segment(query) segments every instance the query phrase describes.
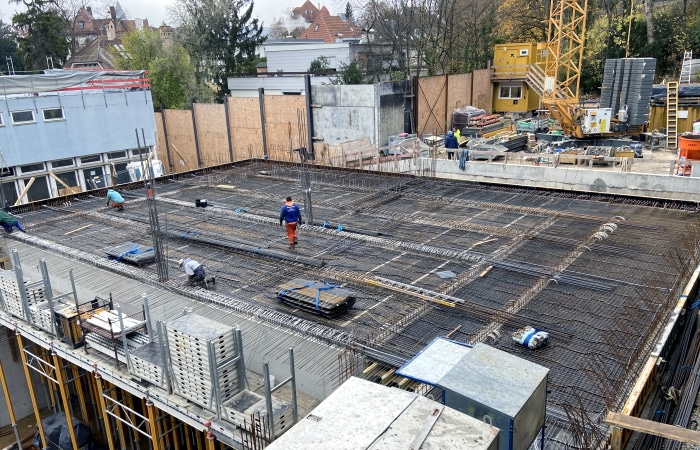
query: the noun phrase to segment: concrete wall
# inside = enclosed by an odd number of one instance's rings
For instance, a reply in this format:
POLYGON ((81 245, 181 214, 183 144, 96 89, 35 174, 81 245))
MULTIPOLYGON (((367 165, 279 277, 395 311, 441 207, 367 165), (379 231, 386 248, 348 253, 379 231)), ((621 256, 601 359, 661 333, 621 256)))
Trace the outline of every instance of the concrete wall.
POLYGON ((332 145, 336 143, 369 136, 373 144, 376 142, 377 136, 375 120, 375 88, 371 85, 340 85, 336 86, 312 86, 312 103, 317 106, 312 109, 313 119, 314 135, 322 137, 325 144, 332 145))
POLYGON ((460 170, 455 162, 420 158, 415 161, 408 159, 397 162, 391 161, 381 170, 441 178, 469 181, 574 191, 696 202, 700 202, 700 178, 621 172, 613 172, 582 169, 571 166, 550 167, 492 163, 468 163, 464 171, 460 170))
POLYGON ((0 146, 7 166, 11 166, 90 155, 113 151, 137 148, 135 129, 144 129, 147 145, 154 145, 155 121, 150 90, 133 92, 101 93, 44 96, 8 99, 0 104, 3 125, 0 129, 0 146), (33 110, 37 122, 13 126, 9 111, 33 110), (42 108, 58 108, 63 107, 65 120, 43 122, 42 108))
POLYGON ((389 82, 376 85, 376 100, 379 107, 379 119, 378 138, 377 143, 381 146, 387 145, 389 136, 410 131, 404 129, 405 125, 405 109, 411 105, 407 103, 407 92, 410 88, 409 81, 401 81, 397 82, 389 82))

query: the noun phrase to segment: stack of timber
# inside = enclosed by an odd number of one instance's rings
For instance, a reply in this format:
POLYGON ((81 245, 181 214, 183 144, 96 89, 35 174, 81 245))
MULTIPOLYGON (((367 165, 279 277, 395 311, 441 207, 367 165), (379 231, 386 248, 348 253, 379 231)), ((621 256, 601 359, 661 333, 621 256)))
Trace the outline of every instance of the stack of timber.
MULTIPOLYGON (((12 270, 0 270, 0 290, 4 304, 4 308, 6 312, 16 317, 29 321, 30 318, 25 318, 22 297, 17 279, 16 273, 12 270)), ((44 286, 39 287, 25 288, 26 297, 29 306, 33 305, 46 300, 44 286)), ((26 278, 23 280, 25 285, 32 281, 26 278)))
MULTIPOLYGON (((251 416, 268 418, 267 414, 266 399, 262 396, 256 393, 246 390, 244 390, 225 403, 224 404, 224 409, 229 420, 239 427, 245 429, 247 424, 251 422, 251 416)), ((293 425, 293 409, 291 404, 278 400, 272 397, 273 426, 276 438, 293 425)))
POLYGON ((308 312, 330 318, 335 318, 349 310, 354 304, 356 299, 353 293, 340 287, 326 282, 313 281, 297 278, 279 286, 278 297, 283 303, 308 312))
POLYGON ((195 314, 187 314, 166 324, 167 343, 171 367, 173 389, 178 394, 205 408, 211 409, 220 408, 222 404, 240 392, 240 381, 238 377, 237 364, 231 364, 232 360, 238 356, 233 328, 195 314))

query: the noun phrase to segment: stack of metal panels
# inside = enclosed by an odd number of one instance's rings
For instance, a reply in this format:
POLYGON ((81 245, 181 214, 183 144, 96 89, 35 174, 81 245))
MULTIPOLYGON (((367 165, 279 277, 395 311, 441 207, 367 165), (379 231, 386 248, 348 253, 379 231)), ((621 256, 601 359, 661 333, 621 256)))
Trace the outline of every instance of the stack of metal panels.
POLYGON ((172 374, 173 390, 180 395, 203 407, 214 410, 241 391, 236 364, 226 364, 237 356, 234 329, 215 321, 193 314, 187 314, 166 324, 166 334, 172 374), (210 344, 213 348, 210 352, 210 344))
POLYGON ((607 59, 605 65, 603 83, 601 90, 600 108, 612 108, 614 116, 621 109, 626 108, 628 117, 627 123, 631 126, 638 126, 643 125, 647 122, 649 113, 649 103, 651 98, 656 61, 654 58, 627 58, 623 59, 607 59))
POLYGON ((279 286, 278 298, 284 303, 294 307, 311 313, 320 315, 331 318, 335 318, 349 310, 354 304, 356 299, 354 293, 335 285, 326 282, 314 281, 296 278, 279 286))
MULTIPOLYGON (((24 318, 24 312, 20 290, 17 281, 17 277, 15 272, 11 270, 0 270, 0 290, 4 303, 6 312, 16 317, 28 320, 29 318, 24 318)), ((41 287, 25 288, 28 304, 30 306, 46 300, 44 288, 42 285, 41 287)), ((24 282, 26 285, 32 281, 26 278, 25 277, 24 282)))
MULTIPOLYGON (((227 416, 230 421, 241 428, 247 428, 246 423, 249 427, 251 420, 251 416, 253 416, 267 419, 267 412, 266 401, 264 397, 251 391, 244 390, 223 405, 227 416)), ((272 400, 273 420, 275 437, 280 435, 293 425, 293 409, 291 404, 280 401, 273 397, 272 400)))
MULTIPOLYGON (((29 306, 30 313, 32 317, 32 323, 45 331, 52 333, 54 332, 51 322, 51 315, 48 301, 44 301, 39 303, 29 306)), ((74 304, 71 304, 72 300, 62 298, 52 302, 57 321, 60 316, 67 317, 73 317, 76 313, 76 309, 74 304)))
MULTIPOLYGON (((120 339, 111 339, 100 334, 91 332, 85 335, 85 340, 88 345, 88 347, 113 358, 115 355, 115 349, 116 347, 117 357, 120 362, 125 363, 127 362, 122 340, 120 339)), ((130 353, 144 345, 149 344, 149 339, 147 334, 136 332, 130 335, 127 339, 127 345, 130 353)))
POLYGON ((166 382, 164 374, 164 370, 163 357, 159 343, 155 342, 151 342, 134 350, 129 353, 131 364, 129 368, 129 372, 140 379, 162 388, 166 388, 166 382))

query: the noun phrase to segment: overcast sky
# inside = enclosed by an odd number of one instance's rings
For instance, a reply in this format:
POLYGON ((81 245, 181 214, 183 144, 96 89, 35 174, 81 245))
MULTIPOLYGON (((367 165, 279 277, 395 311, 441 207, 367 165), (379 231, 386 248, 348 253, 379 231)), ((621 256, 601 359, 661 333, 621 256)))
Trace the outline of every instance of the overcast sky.
MULTIPOLYGON (((119 2, 125 10, 129 19, 138 18, 148 18, 150 26, 159 26, 164 22, 169 23, 167 7, 174 0, 119 0, 119 2)), ((269 27, 274 19, 282 16, 286 11, 304 3, 305 0, 258 0, 254 2, 253 14, 263 21, 265 26, 269 27)), ((15 11, 25 9, 19 5, 6 2, 4 8, 0 8, 0 14, 4 20, 10 22, 11 18, 15 11)), ((106 8, 100 6, 108 0, 95 0, 94 13, 106 8)), ((112 0, 114 5, 117 0, 112 0)), ((318 1, 313 0, 316 5, 318 1)))

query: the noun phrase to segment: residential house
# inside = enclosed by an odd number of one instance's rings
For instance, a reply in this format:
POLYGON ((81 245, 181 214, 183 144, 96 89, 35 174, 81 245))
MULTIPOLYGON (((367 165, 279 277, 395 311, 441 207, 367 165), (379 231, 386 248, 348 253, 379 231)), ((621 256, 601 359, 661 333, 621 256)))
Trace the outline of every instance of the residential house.
MULTIPOLYGON (((116 6, 110 6, 110 17, 103 19, 94 18, 91 7, 83 7, 78 13, 74 22, 73 33, 76 39, 77 51, 64 63, 64 69, 88 68, 93 69, 114 69, 114 61, 109 49, 115 47, 119 50, 119 36, 133 30, 141 30, 149 27, 148 19, 126 19, 118 2, 116 6)), ((172 38, 173 29, 167 26, 159 28, 162 36, 172 38)))
POLYGON ((363 37, 363 33, 362 28, 354 24, 343 16, 332 16, 322 16, 314 21, 297 39, 300 40, 306 39, 321 40, 327 43, 331 43, 351 39, 359 39, 363 37))
POLYGON ((546 45, 542 43, 509 43, 495 45, 494 53, 492 83, 493 87, 493 111, 501 113, 525 113, 538 109, 544 81, 544 73, 543 66, 546 59, 546 45))
POLYGON ((314 5, 310 0, 306 0, 302 5, 293 9, 291 15, 291 19, 294 20, 302 19, 306 22, 309 23, 313 22, 321 17, 330 15, 330 13, 326 7, 324 6, 320 9, 314 5))

